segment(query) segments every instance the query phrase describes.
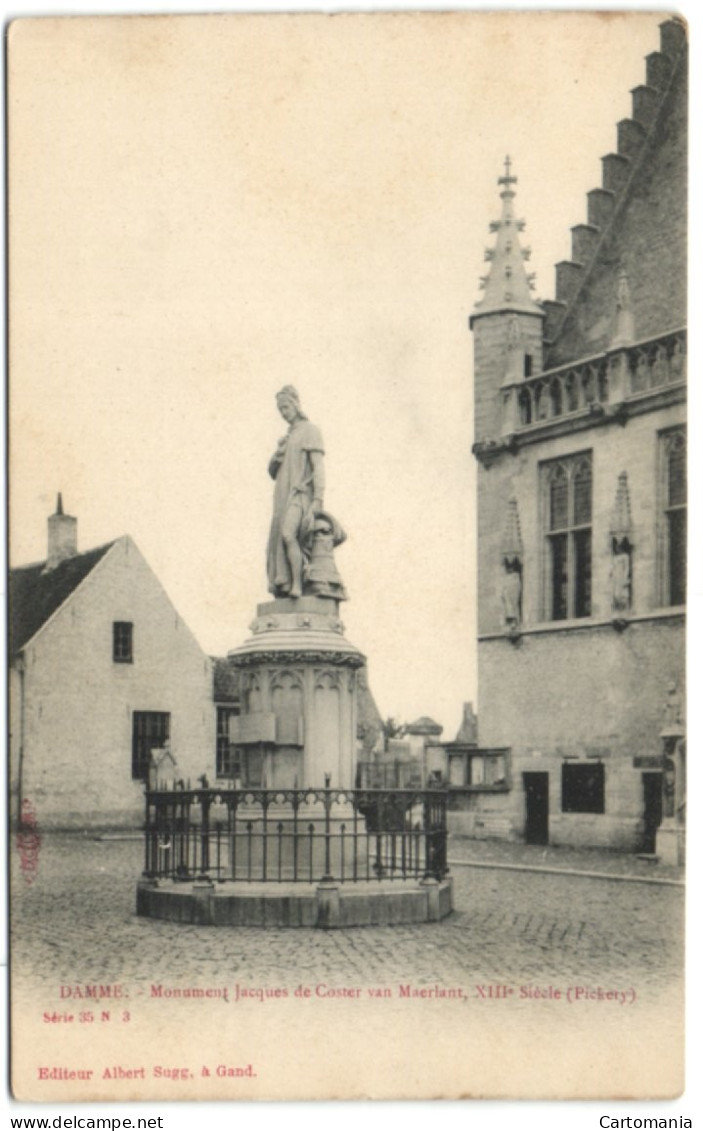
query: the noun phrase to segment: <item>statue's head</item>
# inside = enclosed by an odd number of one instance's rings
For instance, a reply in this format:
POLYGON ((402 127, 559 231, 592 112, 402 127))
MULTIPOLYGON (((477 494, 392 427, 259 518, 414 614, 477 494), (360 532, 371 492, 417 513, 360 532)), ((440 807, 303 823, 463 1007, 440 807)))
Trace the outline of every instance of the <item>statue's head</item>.
POLYGON ((285 385, 276 395, 276 400, 279 411, 285 420, 289 423, 293 422, 296 418, 306 419, 301 409, 299 395, 296 389, 291 385, 285 385))

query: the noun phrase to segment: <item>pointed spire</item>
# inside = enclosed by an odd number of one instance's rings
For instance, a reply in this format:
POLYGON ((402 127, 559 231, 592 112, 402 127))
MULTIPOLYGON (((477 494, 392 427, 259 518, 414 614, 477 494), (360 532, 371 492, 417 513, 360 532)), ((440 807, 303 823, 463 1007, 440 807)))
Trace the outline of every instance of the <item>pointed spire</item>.
POLYGON ((57 498, 56 511, 56 515, 62 515, 64 514, 62 497, 62 493, 58 491, 57 498))
POLYGON ((500 220, 491 223, 490 230, 496 233, 495 247, 486 251, 486 259, 490 264, 490 269, 484 283, 485 294, 475 307, 475 314, 482 314, 510 310, 540 315, 544 312, 531 295, 533 276, 526 273, 524 262, 529 256, 529 248, 526 256, 520 245, 519 233, 524 227, 524 222, 515 218, 513 204, 517 178, 512 172, 512 163, 510 157, 506 155, 504 174, 498 178, 502 208, 500 220))

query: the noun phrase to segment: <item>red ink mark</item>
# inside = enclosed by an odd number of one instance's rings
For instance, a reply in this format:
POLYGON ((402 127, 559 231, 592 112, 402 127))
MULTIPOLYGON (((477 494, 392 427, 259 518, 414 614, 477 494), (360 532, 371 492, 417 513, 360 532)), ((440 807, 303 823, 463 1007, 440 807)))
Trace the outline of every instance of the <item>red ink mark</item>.
POLYGON ((16 838, 16 843, 20 858, 20 865, 22 873, 27 883, 32 883, 37 876, 40 850, 42 839, 39 833, 36 811, 30 800, 24 799, 22 803, 20 825, 16 838))

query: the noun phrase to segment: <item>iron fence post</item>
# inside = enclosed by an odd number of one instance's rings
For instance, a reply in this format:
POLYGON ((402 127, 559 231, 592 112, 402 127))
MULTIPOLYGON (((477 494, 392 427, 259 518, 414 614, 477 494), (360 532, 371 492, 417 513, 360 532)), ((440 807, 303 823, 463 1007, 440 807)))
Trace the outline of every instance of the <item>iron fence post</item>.
POLYGON ((324 874, 322 878, 322 882, 328 882, 333 879, 331 871, 331 794, 330 786, 331 780, 330 774, 325 774, 324 802, 325 816, 325 855, 324 874))

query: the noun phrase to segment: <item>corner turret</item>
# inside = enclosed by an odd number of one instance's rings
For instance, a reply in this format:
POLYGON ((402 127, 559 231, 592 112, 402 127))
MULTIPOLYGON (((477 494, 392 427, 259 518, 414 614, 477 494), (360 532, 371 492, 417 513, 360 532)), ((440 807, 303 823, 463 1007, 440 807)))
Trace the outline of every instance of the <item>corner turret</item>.
POLYGON ((529 259, 530 249, 521 247, 519 234, 525 227, 524 221, 515 218, 514 207, 516 176, 511 173, 511 159, 506 157, 504 174, 498 178, 502 207, 500 220, 491 223, 490 228, 496 235, 495 246, 485 252, 489 267, 488 274, 480 280, 485 295, 476 305, 468 325, 474 334, 475 441, 480 445, 489 443, 514 430, 516 423, 510 414, 516 398, 504 392, 542 370, 542 350, 544 310, 532 296, 534 276, 526 270, 525 262, 529 259))

